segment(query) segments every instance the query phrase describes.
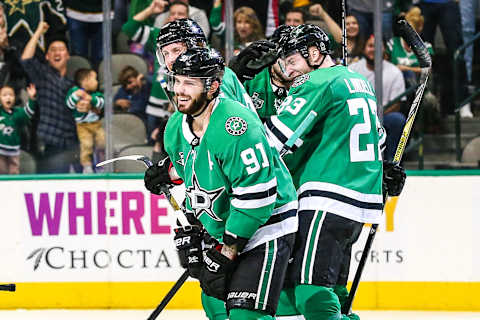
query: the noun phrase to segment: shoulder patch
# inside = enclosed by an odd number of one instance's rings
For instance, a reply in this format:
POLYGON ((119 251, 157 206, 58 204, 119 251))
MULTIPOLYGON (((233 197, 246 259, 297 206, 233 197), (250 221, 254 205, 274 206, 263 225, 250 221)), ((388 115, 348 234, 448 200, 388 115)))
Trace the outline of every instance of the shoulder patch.
POLYGON ((239 117, 231 117, 226 120, 225 127, 226 131, 230 134, 236 136, 243 135, 241 134, 245 133, 248 127, 247 122, 243 119, 239 117))
POLYGON ((301 85, 310 79, 310 75, 309 74, 305 74, 296 78, 295 79, 291 87, 295 88, 301 85))

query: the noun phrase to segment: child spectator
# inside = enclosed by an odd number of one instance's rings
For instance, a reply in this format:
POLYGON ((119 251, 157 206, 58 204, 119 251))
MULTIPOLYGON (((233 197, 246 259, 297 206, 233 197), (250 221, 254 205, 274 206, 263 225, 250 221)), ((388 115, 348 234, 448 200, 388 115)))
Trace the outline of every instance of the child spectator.
POLYGON ((124 111, 134 114, 140 118, 146 123, 147 116, 145 111, 150 94, 150 82, 144 80, 144 76, 131 66, 127 66, 119 73, 119 81, 121 85, 114 98, 114 105, 124 111))
POLYGON ((92 163, 94 145, 97 151, 99 161, 104 161, 105 137, 105 133, 100 120, 100 116, 104 107, 104 101, 103 94, 97 91, 98 87, 97 73, 94 70, 82 68, 75 73, 75 80, 76 86, 72 87, 67 93, 66 102, 68 108, 72 110, 74 118, 77 124, 77 132, 80 143, 80 162, 83 167, 83 173, 93 173, 92 163))
POLYGON ((31 84, 27 87, 27 91, 29 98, 28 102, 24 108, 14 107, 15 103, 15 98, 14 89, 9 86, 3 86, 0 90, 0 102, 1 106, 0 113, 0 174, 19 174, 20 170, 20 162, 19 158, 20 150, 20 127, 28 123, 34 113, 36 105, 36 90, 35 85, 31 84))

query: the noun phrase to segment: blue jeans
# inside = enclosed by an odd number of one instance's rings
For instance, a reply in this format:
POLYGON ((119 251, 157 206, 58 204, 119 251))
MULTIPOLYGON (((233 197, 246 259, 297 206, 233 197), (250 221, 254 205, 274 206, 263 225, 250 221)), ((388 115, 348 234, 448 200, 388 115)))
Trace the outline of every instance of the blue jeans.
MULTIPOLYGON (((363 12, 357 10, 351 9, 348 13, 354 15, 357 19, 359 26, 359 32, 366 38, 370 36, 370 35, 374 33, 374 28, 373 13, 363 12)), ((392 26, 392 22, 393 16, 391 11, 385 11, 382 15, 382 35, 383 39, 387 40, 391 39, 393 35, 392 26)))
POLYGON ((391 112, 384 115, 383 122, 387 134, 385 154, 384 155, 385 160, 393 160, 398 143, 404 126, 406 121, 406 118, 404 114, 400 112, 391 112))
MULTIPOLYGON (((476 19, 475 15, 477 11, 478 7, 478 0, 460 0, 460 9, 462 26, 463 34, 463 38, 465 43, 473 39, 475 32, 475 25, 476 19)), ((470 84, 472 81, 472 73, 473 51, 473 46, 468 46, 465 50, 464 58, 466 63, 467 77, 470 84)))
POLYGON ((103 58, 103 45, 102 24, 101 22, 91 23, 76 20, 72 18, 68 18, 68 25, 70 36, 71 50, 73 55, 78 55, 88 58, 93 67, 97 66, 103 58))

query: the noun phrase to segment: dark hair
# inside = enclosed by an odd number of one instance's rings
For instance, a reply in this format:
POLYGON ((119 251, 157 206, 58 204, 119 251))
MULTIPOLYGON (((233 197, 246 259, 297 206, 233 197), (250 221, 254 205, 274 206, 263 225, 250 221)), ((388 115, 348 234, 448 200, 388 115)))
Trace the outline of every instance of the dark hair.
POLYGON ((300 13, 302 16, 303 23, 305 23, 306 19, 306 13, 303 9, 299 8, 293 8, 289 9, 286 13, 285 16, 285 19, 289 12, 290 13, 300 13))
POLYGON ((169 9, 170 8, 175 5, 182 5, 186 7, 187 11, 187 16, 189 13, 189 5, 184 2, 179 0, 174 0, 176 1, 172 1, 169 5, 169 9))
POLYGON ((92 69, 85 68, 81 68, 77 70, 74 75, 74 81, 77 86, 81 87, 81 82, 85 80, 89 76, 92 71, 95 71, 92 69))
POLYGON ((56 33, 45 35, 46 44, 45 48, 45 52, 47 52, 50 46, 53 42, 60 41, 64 43, 68 51, 68 41, 65 34, 61 32, 56 32, 56 33))
POLYGON ((118 78, 120 84, 124 87, 126 87, 128 83, 128 79, 132 77, 136 77, 135 78, 139 75, 139 72, 133 67, 129 65, 129 66, 124 67, 121 71, 118 78))

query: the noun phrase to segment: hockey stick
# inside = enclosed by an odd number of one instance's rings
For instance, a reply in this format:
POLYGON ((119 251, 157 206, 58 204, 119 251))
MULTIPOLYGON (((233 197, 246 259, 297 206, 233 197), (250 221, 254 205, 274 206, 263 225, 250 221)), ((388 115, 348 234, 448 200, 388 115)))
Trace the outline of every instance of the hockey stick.
POLYGON ((305 118, 300 124, 283 146, 280 152, 280 157, 282 157, 292 148, 295 143, 295 142, 305 131, 308 127, 313 121, 317 114, 316 112, 312 110, 309 113, 305 118))
MULTIPOLYGON (((397 20, 399 34, 413 50, 419 62, 421 69, 420 80, 420 84, 416 91, 414 99, 410 108, 409 113, 398 144, 393 161, 394 164, 399 164, 403 155, 423 94, 427 83, 431 68, 431 58, 425 45, 414 29, 404 20, 397 20)), ((371 228, 357 269, 355 275, 347 300, 342 309, 342 314, 347 314, 351 313, 351 308, 360 280, 369 253, 379 224, 373 224, 371 228)))
MULTIPOLYGON (((182 227, 186 227, 190 225, 180 206, 172 195, 168 187, 164 185, 160 187, 161 190, 164 194, 172 207, 174 209, 174 213, 176 217, 179 221, 182 227)), ((129 156, 124 156, 111 159, 101 162, 96 165, 98 167, 111 163, 118 161, 125 160, 141 161, 147 168, 152 167, 153 163, 147 156, 139 155, 127 155, 129 156)))
POLYGON ((347 67, 348 52, 347 51, 347 44, 346 25, 346 0, 342 0, 342 61, 343 59, 342 64, 347 67))
POLYGON ((180 288, 182 286, 189 276, 189 272, 190 271, 186 270, 185 271, 170 290, 162 300, 160 303, 150 315, 147 319, 148 320, 155 320, 161 312, 166 306, 180 288))
POLYGON ((0 285, 0 291, 9 291, 13 292, 16 291, 16 285, 14 284, 3 284, 5 285, 0 285))

